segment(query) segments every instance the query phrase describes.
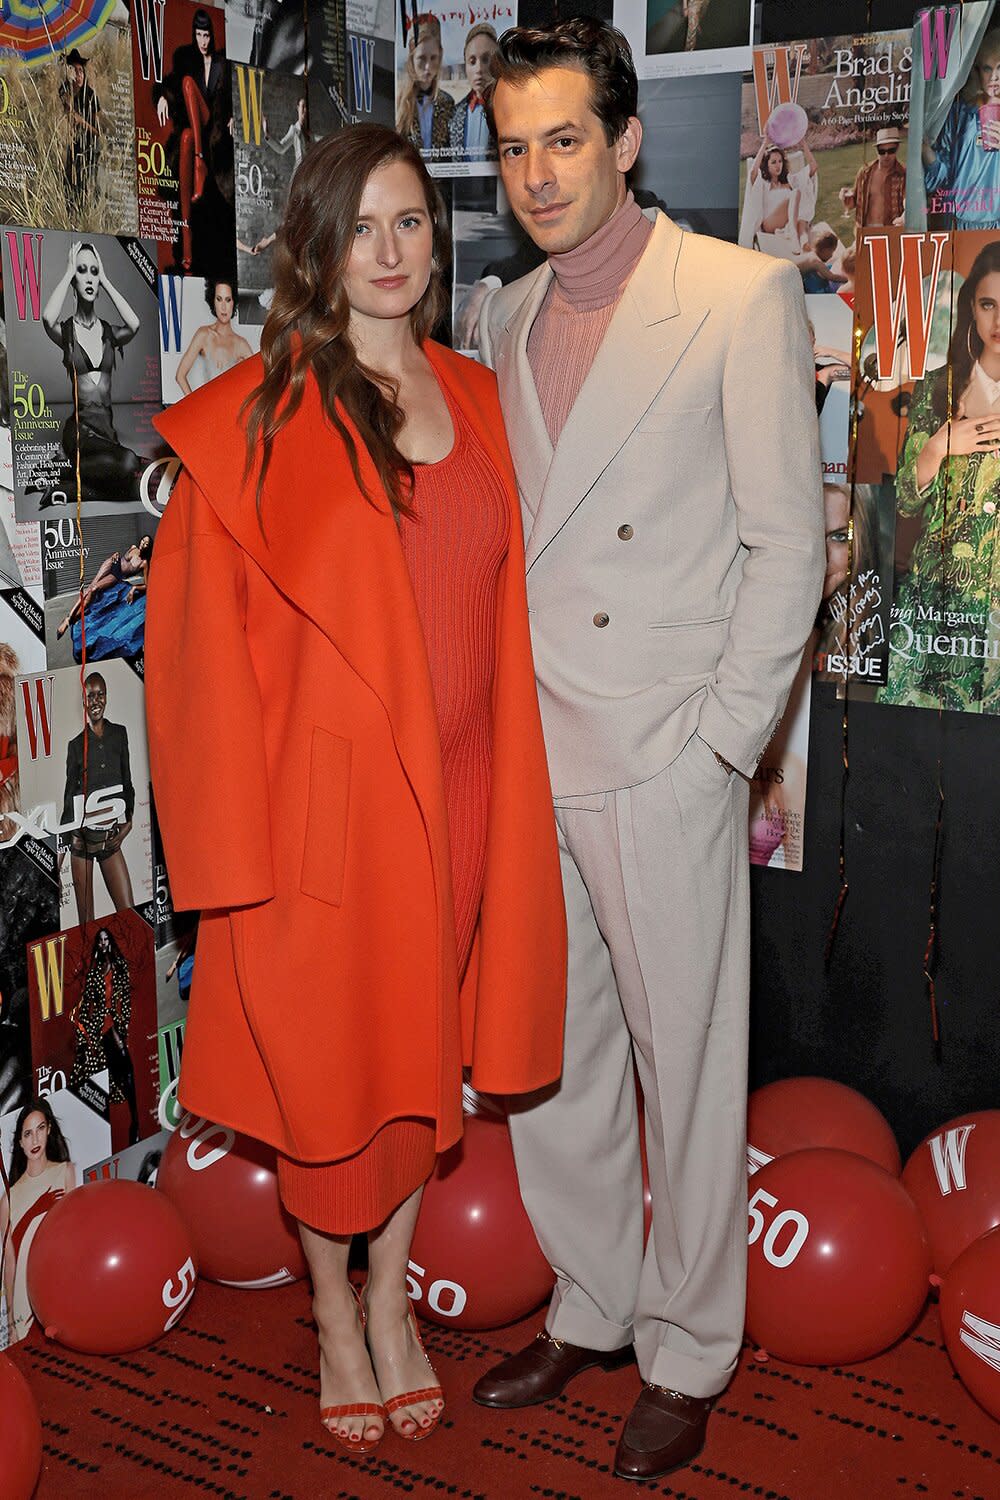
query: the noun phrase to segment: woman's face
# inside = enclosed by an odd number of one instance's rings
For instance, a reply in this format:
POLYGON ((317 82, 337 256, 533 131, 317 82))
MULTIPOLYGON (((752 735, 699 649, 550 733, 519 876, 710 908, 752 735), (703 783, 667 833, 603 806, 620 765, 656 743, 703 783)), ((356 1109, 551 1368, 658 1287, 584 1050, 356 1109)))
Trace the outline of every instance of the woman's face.
POLYGON ((84 302, 93 303, 97 297, 99 286, 100 268, 96 256, 89 249, 82 249, 77 256, 74 284, 77 295, 84 302))
POLYGON ((199 29, 194 30, 194 40, 199 52, 204 56, 209 54, 212 49, 212 33, 207 30, 199 29))
POLYGON ((419 89, 425 92, 431 89, 438 76, 442 59, 442 49, 436 38, 429 37, 417 43, 412 55, 413 70, 419 89))
POLYGON ((97 935, 95 942, 95 948, 98 954, 105 956, 109 954, 111 950, 110 939, 107 931, 102 929, 97 935))
POLYGON ((1000 272, 990 272, 979 281, 973 297, 973 318, 976 332, 982 342, 984 354, 994 356, 994 360, 1000 360, 1000 272))
POLYGON ((766 160, 766 168, 769 179, 776 182, 780 177, 784 166, 784 159, 783 154, 776 150, 769 153, 766 160))
POLYGON ((840 486, 825 485, 823 490, 826 544, 826 571, 823 589, 823 600, 827 599, 847 580, 850 564, 850 544, 849 535, 850 501, 848 492, 840 486))
POLYGON ((20 1138, 21 1146, 29 1163, 43 1163, 46 1158, 49 1126, 44 1115, 39 1111, 32 1111, 26 1118, 22 1127, 20 1138))
POLYGON ((492 79, 491 66, 492 60, 497 48, 497 43, 486 33, 474 37, 467 45, 464 56, 466 77, 470 87, 482 97, 492 79))
POLYGON ((409 162, 397 160, 377 168, 370 176, 363 191, 351 254, 344 275, 344 285, 353 314, 366 318, 391 319, 406 317, 423 295, 430 279, 433 250, 433 226, 421 180, 409 162))
POLYGON ((221 323, 230 324, 233 314, 234 300, 232 287, 228 284, 219 282, 216 286, 213 298, 213 308, 216 318, 221 323))
POLYGON ((981 90, 988 101, 993 102, 1000 101, 1000 53, 995 48, 991 48, 976 59, 975 65, 979 80, 981 90))

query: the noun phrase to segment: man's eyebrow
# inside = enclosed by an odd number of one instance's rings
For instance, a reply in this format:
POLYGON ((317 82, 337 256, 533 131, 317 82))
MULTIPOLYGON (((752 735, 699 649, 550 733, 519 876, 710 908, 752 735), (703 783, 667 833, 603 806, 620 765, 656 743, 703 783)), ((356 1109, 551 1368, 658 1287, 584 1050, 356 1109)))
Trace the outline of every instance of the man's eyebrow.
MULTIPOLYGON (((546 130, 543 134, 546 137, 558 136, 568 130, 577 130, 581 128, 575 121, 565 121, 546 130)), ((497 144, 509 144, 524 139, 519 136, 499 136, 497 144)))

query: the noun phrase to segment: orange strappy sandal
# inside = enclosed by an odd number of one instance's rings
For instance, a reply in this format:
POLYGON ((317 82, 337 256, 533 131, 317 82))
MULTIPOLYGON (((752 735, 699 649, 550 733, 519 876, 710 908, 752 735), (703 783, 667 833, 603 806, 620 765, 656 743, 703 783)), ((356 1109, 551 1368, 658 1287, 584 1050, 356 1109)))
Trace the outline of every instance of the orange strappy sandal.
MULTIPOLYGON (((369 1402, 332 1405, 320 1409, 321 1421, 329 1434, 349 1452, 356 1454, 366 1454, 374 1451, 382 1440, 388 1420, 387 1406, 369 1402), (383 1432, 376 1440, 368 1442, 364 1441, 364 1429, 356 1438, 342 1437, 327 1425, 330 1419, 337 1420, 355 1416, 380 1419, 384 1423, 383 1432)), ((357 1308, 358 1319, 364 1332, 366 1317, 361 1297, 353 1283, 349 1283, 357 1308)))
MULTIPOLYGON (((439 1384, 398 1395, 389 1399, 384 1408, 387 1418, 403 1407, 418 1403, 438 1400, 443 1403, 443 1391, 439 1384)), ((420 1441, 430 1436, 439 1421, 444 1409, 443 1404, 441 1410, 432 1418, 426 1428, 422 1428, 414 1420, 414 1431, 410 1433, 402 1433, 396 1428, 397 1435, 408 1441, 420 1441)), ((426 1353, 411 1302, 409 1309, 409 1315, 418 1344, 432 1374, 434 1372, 426 1353)))

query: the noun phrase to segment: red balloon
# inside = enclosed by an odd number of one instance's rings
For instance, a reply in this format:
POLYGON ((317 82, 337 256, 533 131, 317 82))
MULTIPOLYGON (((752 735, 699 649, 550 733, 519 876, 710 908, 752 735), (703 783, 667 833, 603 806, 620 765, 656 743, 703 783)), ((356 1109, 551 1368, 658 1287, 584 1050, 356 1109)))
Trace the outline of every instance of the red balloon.
POLYGON ((907 1162, 901 1179, 917 1206, 929 1237, 934 1271, 942 1277, 954 1260, 974 1241, 1000 1223, 1000 1110, 988 1110, 959 1116, 938 1128, 917 1147, 907 1162))
POLYGON ((443 1155, 425 1188, 410 1253, 409 1275, 410 1293, 417 1314, 445 1326, 487 1330, 514 1322, 531 1312, 550 1293, 555 1276, 539 1248, 520 1196, 507 1122, 478 1116, 467 1116, 462 1142, 443 1155))
POLYGON ((863 1094, 834 1080, 807 1076, 778 1080, 751 1093, 748 1103, 748 1169, 751 1175, 770 1160, 803 1148, 830 1147, 856 1153, 876 1163, 898 1178, 902 1160, 893 1131, 880 1111, 863 1094))
POLYGON ((191 1299, 197 1279, 196 1257, 190 1236, 175 1208, 165 1196, 132 1180, 111 1180, 76 1188, 54 1204, 40 1225, 30 1249, 27 1270, 27 1295, 47 1336, 79 1351, 101 1354, 123 1353, 146 1345, 175 1324, 191 1299))
POLYGON ((829 1148, 812 1148, 786 1155, 761 1168, 750 1182, 747 1330, 751 1338, 771 1354, 793 1363, 813 1365, 854 1362, 875 1356, 902 1336, 917 1317, 927 1296, 930 1258, 919 1216, 900 1182, 880 1167, 856 1154, 829 1148))
POLYGON ((15 1364, 6 1355, 0 1355, 0 1493, 8 1500, 28 1500, 35 1488, 41 1468, 42 1452, 41 1424, 35 1400, 27 1381, 15 1364))
POLYGON ((969 1392, 992 1416, 1000 1421, 1000 1229, 994 1229, 968 1246, 949 1268, 941 1287, 940 1310, 946 1346, 957 1373, 969 1392))
POLYGON ((306 1275, 307 1267, 294 1219, 284 1211, 279 1198, 274 1149, 225 1127, 186 1113, 169 1141, 158 1168, 156 1185, 174 1204, 188 1228, 196 1250, 200 1274, 207 1279, 245 1288, 272 1287, 290 1283, 306 1275))

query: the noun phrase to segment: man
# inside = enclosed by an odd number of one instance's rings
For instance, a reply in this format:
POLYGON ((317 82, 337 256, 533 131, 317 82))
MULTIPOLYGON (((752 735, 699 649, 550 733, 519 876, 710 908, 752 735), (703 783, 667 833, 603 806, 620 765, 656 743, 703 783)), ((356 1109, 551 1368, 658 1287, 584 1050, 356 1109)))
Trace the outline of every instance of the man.
POLYGON ((644 1387, 620 1437, 615 1473, 652 1479, 690 1461, 701 1448, 712 1399, 730 1379, 742 1341, 746 1256, 745 1124, 749 947, 748 782, 778 722, 818 604, 825 557, 813 367, 799 274, 791 264, 684 232, 661 212, 642 213, 625 187, 641 143, 634 64, 622 34, 595 20, 577 17, 543 32, 511 29, 498 42, 492 108, 503 181, 513 211, 549 260, 529 275, 488 295, 481 324, 481 354, 496 369, 523 503, 534 655, 557 817, 570 935, 564 1069, 561 1084, 509 1118, 523 1199, 557 1280, 544 1334, 477 1382, 477 1401, 505 1410, 554 1398, 581 1369, 621 1362, 633 1342, 644 1387), (652 1224, 645 1254, 634 1057, 644 1097, 652 1224))
POLYGON ((125 806, 125 819, 121 824, 78 827, 67 835, 71 857, 71 869, 80 926, 94 920, 94 866, 96 862, 116 912, 135 906, 130 874, 121 845, 132 829, 136 791, 131 778, 127 727, 106 719, 107 688, 103 675, 92 671, 84 682, 85 729, 68 742, 62 825, 72 823, 76 797, 88 798, 93 792, 118 790, 125 806))
POLYGON ((903 138, 897 128, 881 128, 876 133, 876 157, 858 170, 852 189, 842 188, 839 193, 845 209, 854 211, 857 228, 903 224, 904 220, 906 173, 898 158, 898 151, 903 138))

